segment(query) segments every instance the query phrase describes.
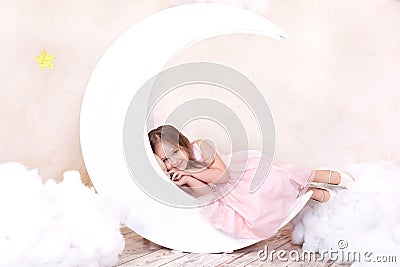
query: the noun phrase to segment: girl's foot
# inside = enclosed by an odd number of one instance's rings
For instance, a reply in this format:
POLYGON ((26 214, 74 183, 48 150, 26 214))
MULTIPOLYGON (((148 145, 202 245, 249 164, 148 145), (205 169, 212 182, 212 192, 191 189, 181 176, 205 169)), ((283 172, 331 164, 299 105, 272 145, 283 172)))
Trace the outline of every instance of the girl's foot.
POLYGON ((312 182, 330 184, 339 186, 347 189, 350 184, 354 183, 354 179, 348 174, 342 171, 326 170, 320 169, 316 169, 315 172, 314 178, 312 182))
POLYGON ((330 174, 330 170, 326 170, 316 169, 315 171, 315 175, 313 181, 313 182, 329 184, 338 185, 340 182, 341 178, 339 173, 335 171, 332 171, 330 174))
POLYGON ((336 192, 332 190, 324 188, 310 187, 307 191, 307 192, 311 190, 313 193, 311 197, 311 199, 312 199, 318 202, 322 203, 326 202, 331 201, 336 194, 336 192))

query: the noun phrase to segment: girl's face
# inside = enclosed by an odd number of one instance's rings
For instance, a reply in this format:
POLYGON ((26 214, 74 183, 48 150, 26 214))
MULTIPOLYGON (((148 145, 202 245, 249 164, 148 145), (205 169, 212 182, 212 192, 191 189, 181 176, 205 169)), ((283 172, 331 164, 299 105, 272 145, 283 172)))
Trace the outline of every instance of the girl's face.
POLYGON ((188 153, 185 150, 181 149, 177 146, 169 143, 166 143, 162 142, 164 143, 159 143, 155 148, 155 154, 161 158, 161 159, 164 163, 165 164, 168 171, 174 168, 177 168, 183 170, 187 168, 189 157, 188 153))

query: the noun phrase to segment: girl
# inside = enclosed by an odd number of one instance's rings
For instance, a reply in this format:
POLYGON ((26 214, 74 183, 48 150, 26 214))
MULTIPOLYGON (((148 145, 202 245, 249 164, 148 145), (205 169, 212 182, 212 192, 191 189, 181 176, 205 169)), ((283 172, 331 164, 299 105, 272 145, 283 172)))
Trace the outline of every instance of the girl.
POLYGON ((353 181, 352 177, 343 172, 328 170, 314 170, 296 167, 289 165, 283 165, 273 162, 267 178, 255 193, 249 193, 248 189, 258 165, 263 158, 261 151, 250 150, 245 153, 237 152, 227 155, 217 154, 213 147, 205 141, 197 140, 191 143, 188 139, 174 127, 170 125, 163 125, 149 132, 148 135, 152 150, 164 163, 174 183, 199 198, 217 193, 224 196, 201 208, 202 212, 210 221, 214 227, 238 238, 269 238, 277 232, 281 223, 288 217, 291 206, 300 195, 312 190, 312 199, 321 202, 330 201, 334 196, 335 191, 320 187, 311 187, 312 183, 336 185, 345 188, 353 181), (248 160, 246 168, 237 168, 243 160, 248 160))

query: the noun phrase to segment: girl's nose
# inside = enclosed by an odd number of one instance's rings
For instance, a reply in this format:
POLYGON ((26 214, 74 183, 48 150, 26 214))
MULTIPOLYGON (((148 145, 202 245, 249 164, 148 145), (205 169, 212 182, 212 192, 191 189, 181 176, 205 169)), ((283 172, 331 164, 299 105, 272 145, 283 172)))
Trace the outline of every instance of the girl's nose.
POLYGON ((165 165, 168 171, 172 169, 173 167, 173 166, 170 161, 171 160, 167 160, 166 162, 165 160, 165 165))

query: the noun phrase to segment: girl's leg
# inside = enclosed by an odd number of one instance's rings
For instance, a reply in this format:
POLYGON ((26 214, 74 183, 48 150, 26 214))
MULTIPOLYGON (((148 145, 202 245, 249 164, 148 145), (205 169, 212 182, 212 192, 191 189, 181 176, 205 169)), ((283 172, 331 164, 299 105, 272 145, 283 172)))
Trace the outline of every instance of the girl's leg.
POLYGON ((313 193, 311 197, 311 199, 315 200, 319 202, 326 202, 330 200, 330 193, 326 190, 313 187, 309 187, 307 190, 307 192, 311 190, 313 193))
MULTIPOLYGON (((328 183, 329 179, 329 170, 314 170, 315 174, 313 179, 312 182, 323 183, 328 183)), ((341 178, 339 173, 334 171, 332 171, 331 179, 330 180, 330 184, 332 184, 336 185, 340 183, 341 178)))

